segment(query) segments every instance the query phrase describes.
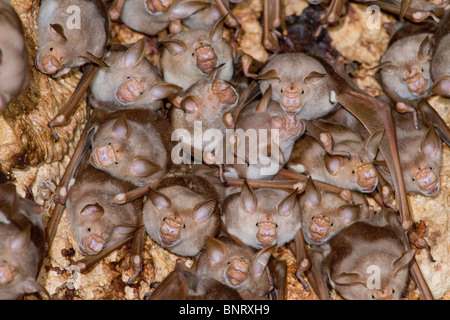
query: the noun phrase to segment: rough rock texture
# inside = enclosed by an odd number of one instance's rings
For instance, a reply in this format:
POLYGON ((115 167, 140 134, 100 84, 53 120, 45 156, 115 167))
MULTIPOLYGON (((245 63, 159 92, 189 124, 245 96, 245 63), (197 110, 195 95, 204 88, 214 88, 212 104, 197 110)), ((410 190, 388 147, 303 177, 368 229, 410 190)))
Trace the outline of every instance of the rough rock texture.
MULTIPOLYGON (((43 217, 46 222, 53 207, 53 193, 77 142, 86 117, 85 103, 81 103, 69 125, 57 129, 61 140, 55 144, 47 124, 69 97, 82 73, 77 71, 62 79, 55 81, 31 68, 31 84, 24 94, 11 104, 7 113, 0 117, 0 164, 3 172, 11 172, 22 196, 32 194, 37 202, 45 206, 43 217)), ((141 299, 173 269, 177 258, 146 237, 144 269, 133 285, 126 282, 133 273, 129 260, 130 244, 111 254, 87 274, 81 275, 75 270, 69 269, 70 263, 81 258, 75 239, 70 229, 67 216, 64 212, 59 225, 55 240, 41 271, 39 279, 54 299, 141 299)), ((441 173, 441 191, 436 197, 431 198, 415 195, 409 197, 414 218, 425 237, 432 247, 432 254, 437 261, 433 263, 428 262, 424 250, 416 256, 436 298, 450 299, 450 272, 448 207, 450 203, 450 152, 448 146, 443 147, 443 165, 441 173)), ((369 69, 377 64, 378 59, 387 45, 388 35, 382 30, 368 30, 365 6, 351 4, 348 8, 349 15, 335 27, 327 27, 333 46, 349 61, 356 60, 361 64, 354 74, 356 84, 371 94, 378 94, 380 89, 373 77, 374 71, 369 69)), ((235 47, 242 50, 263 63, 271 55, 261 45, 262 30, 261 25, 262 0, 246 0, 234 8, 234 14, 242 25, 235 47)), ((36 24, 37 8, 34 12, 30 0, 12 0, 24 24, 30 56, 29 61, 32 66, 36 54, 38 37, 36 24)), ((287 261, 288 269, 288 299, 318 299, 311 291, 306 291, 295 277, 295 262, 292 253, 284 247, 277 250, 275 255, 287 261)), ((133 43, 142 36, 119 24, 113 24, 113 38, 123 43, 133 43)), ((286 16, 299 15, 308 6, 305 0, 284 0, 286 16)), ((441 97, 430 101, 449 124, 450 121, 450 101, 441 97)), ((149 47, 150 59, 156 64, 158 53, 156 47, 149 47)), ((392 17, 382 14, 380 23, 394 21, 392 17)), ((408 297, 414 299, 421 298, 414 291, 408 297)), ((37 299, 38 295, 29 295, 26 299, 37 299)), ((336 294, 332 293, 332 298, 341 299, 336 294)), ((187 259, 187 265, 191 266, 192 260, 187 259)), ((288 36, 285 28, 282 35, 288 36)))

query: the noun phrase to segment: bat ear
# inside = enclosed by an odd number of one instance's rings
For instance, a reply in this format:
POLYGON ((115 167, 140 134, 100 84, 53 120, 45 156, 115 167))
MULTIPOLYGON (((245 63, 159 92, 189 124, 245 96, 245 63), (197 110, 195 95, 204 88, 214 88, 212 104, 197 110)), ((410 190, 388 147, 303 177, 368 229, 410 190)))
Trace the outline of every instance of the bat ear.
POLYGON ((245 179, 243 184, 241 194, 240 192, 241 205, 245 212, 252 213, 256 210, 258 204, 256 195, 251 187, 248 183, 247 179, 245 179))
POLYGON ((366 286, 366 283, 362 277, 359 273, 345 273, 345 272, 338 275, 332 280, 334 284, 341 285, 352 285, 361 284, 365 286, 366 286))
POLYGON ((182 40, 172 39, 166 39, 168 40, 159 41, 159 44, 163 45, 172 55, 176 56, 185 52, 186 50, 186 45, 182 40))
POLYGON ((120 225, 119 225, 114 228, 114 234, 119 234, 127 236, 128 235, 132 235, 139 227, 134 226, 120 225))
POLYGON ((277 210, 279 215, 284 216, 288 216, 293 212, 295 205, 297 201, 297 189, 296 189, 288 195, 282 200, 278 206, 277 210))
POLYGON ((196 12, 209 7, 211 6, 211 3, 206 2, 202 1, 193 1, 187 0, 189 1, 181 1, 172 5, 170 8, 170 14, 173 18, 178 19, 184 19, 192 15, 196 12))
POLYGON ((432 156, 433 155, 438 151, 440 143, 440 138, 439 138, 433 125, 430 125, 430 126, 427 132, 422 139, 420 148, 421 152, 428 156, 432 156))
POLYGON ((137 157, 132 160, 132 162, 130 168, 132 175, 139 177, 146 177, 151 175, 160 170, 161 168, 159 165, 144 157, 137 157))
POLYGON ((306 84, 310 84, 318 82, 320 80, 326 76, 326 74, 324 74, 314 71, 313 71, 304 79, 304 83, 306 84))
POLYGON ((143 61, 145 54, 145 50, 146 38, 144 37, 131 46, 125 53, 122 59, 122 62, 124 66, 128 69, 130 69, 137 66, 143 61))
POLYGON ((182 110, 186 113, 193 114, 198 112, 198 108, 200 104, 197 97, 193 96, 187 96, 182 100, 180 105, 182 110))
POLYGON ((166 98, 173 94, 174 94, 182 90, 182 87, 180 87, 174 84, 165 82, 158 82, 152 86, 150 90, 150 94, 153 100, 161 100, 166 98))
POLYGON ((65 35, 63 26, 60 24, 50 24, 50 29, 55 36, 64 41, 67 41, 67 37, 65 35))
POLYGON ((440 77, 433 85, 429 90, 435 94, 444 96, 448 97, 450 94, 450 75, 445 75, 447 76, 440 77))
POLYGON ((395 277, 399 271, 403 269, 408 267, 409 264, 414 257, 415 256, 415 252, 414 248, 409 250, 405 251, 398 259, 394 261, 392 265, 392 270, 395 277))
POLYGON ((202 222, 207 220, 214 212, 217 207, 218 203, 218 199, 216 198, 214 199, 207 200, 196 205, 196 206, 193 211, 193 218, 195 222, 202 222))
POLYGON ((267 112, 268 109, 271 101, 272 93, 272 87, 270 84, 257 106, 256 109, 257 112, 267 112))
POLYGON ((125 116, 125 114, 122 114, 115 122, 113 125, 112 129, 112 133, 115 137, 120 138, 125 140, 128 139, 130 131, 130 127, 128 122, 125 116))
POLYGON ((349 222, 354 221, 357 219, 360 214, 361 210, 361 205, 344 205, 340 207, 339 206, 338 211, 339 215, 343 218, 345 222, 349 222))
POLYGON ((371 69, 378 69, 389 73, 393 72, 393 71, 398 69, 398 67, 394 65, 391 61, 385 61, 374 67, 371 69))
POLYGON ((226 63, 223 63, 213 69, 211 73, 210 73, 208 77, 209 81, 213 81, 212 82, 216 81, 218 74, 220 70, 225 64, 226 63))
POLYGON ((17 253, 22 253, 28 246, 30 242, 31 238, 31 224, 29 224, 19 233, 14 235, 9 238, 9 247, 12 252, 17 253))
POLYGON ((99 218, 103 216, 104 214, 104 209, 102 206, 97 203, 93 204, 89 204, 84 207, 81 211, 80 214, 84 216, 87 216, 95 218, 99 218))
POLYGON ((317 189, 313 182, 313 180, 309 177, 306 184, 305 190, 305 194, 306 200, 309 205, 314 207, 319 205, 321 201, 321 197, 320 193, 317 189))
POLYGON ((165 195, 157 191, 150 188, 148 194, 148 196, 154 206, 159 210, 165 209, 169 208, 171 204, 171 200, 165 195))
POLYGON ((228 16, 226 15, 224 16, 216 22, 210 32, 210 38, 212 42, 212 43, 216 44, 221 42, 223 38, 224 25, 225 19, 228 16))
POLYGON ((21 289, 24 294, 29 294, 39 292, 44 292, 47 297, 51 297, 50 296, 46 289, 37 281, 31 278, 27 279, 20 284, 21 289))
POLYGON ((228 255, 228 250, 224 243, 221 241, 214 238, 208 238, 206 241, 206 251, 208 256, 211 263, 212 264, 216 264, 224 260, 228 255))
POLYGON ((423 60, 424 60, 430 57, 432 49, 432 44, 429 36, 427 35, 423 41, 421 43, 419 47, 418 55, 418 59, 423 60))
POLYGON ((19 208, 19 198, 16 192, 16 186, 11 183, 7 183, 0 186, 0 222, 9 223, 11 216, 17 212, 19 208))
POLYGON ((378 152, 379 146, 380 145, 385 133, 385 129, 384 129, 373 132, 369 137, 368 137, 364 143, 363 152, 364 153, 362 156, 364 159, 370 162, 374 160, 375 159, 378 152))
POLYGON ((272 253, 276 247, 276 245, 273 245, 260 251, 256 253, 257 254, 253 257, 252 266, 252 271, 251 269, 252 274, 258 278, 262 275, 268 263, 272 253))
POLYGON ((341 168, 345 166, 348 160, 346 157, 325 154, 324 157, 324 162, 326 170, 333 176, 335 176, 340 172, 341 168))

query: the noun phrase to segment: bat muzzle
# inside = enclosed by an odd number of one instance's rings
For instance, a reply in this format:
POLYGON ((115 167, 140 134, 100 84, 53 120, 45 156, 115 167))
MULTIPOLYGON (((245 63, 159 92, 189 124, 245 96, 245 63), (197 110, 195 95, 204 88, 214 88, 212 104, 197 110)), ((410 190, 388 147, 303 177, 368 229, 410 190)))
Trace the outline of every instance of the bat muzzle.
POLYGON ((90 234, 83 239, 79 247, 80 251, 83 255, 94 255, 98 254, 102 251, 105 244, 105 240, 101 237, 95 234, 90 234))
POLYGON ((249 269, 249 264, 244 260, 236 258, 234 258, 230 263, 226 271, 226 276, 228 280, 229 283, 233 286, 238 286, 245 282, 248 277, 249 269))
POLYGON ((258 230, 256 236, 257 241, 258 245, 262 248, 266 248, 275 244, 276 244, 277 238, 277 234, 276 227, 277 229, 277 224, 272 221, 265 220, 265 221, 258 222, 258 230))
POLYGON ((218 59, 212 47, 208 44, 200 42, 195 49, 196 65, 200 72, 204 74, 209 75, 217 65, 218 59))
POLYGON ((0 266, 0 285, 3 285, 8 283, 14 280, 14 279, 18 273, 18 271, 16 267, 10 264, 5 264, 0 266))
POLYGON ((315 244, 319 244, 321 243, 328 237, 331 225, 331 221, 329 217, 324 215, 318 215, 313 218, 309 230, 310 236, 310 240, 315 244))
POLYGON ((434 196, 439 190, 440 189, 440 185, 438 177, 429 169, 426 169, 419 172, 416 179, 418 182, 419 188, 424 195, 430 196, 434 196))
POLYGON ((105 169, 107 168, 118 160, 114 151, 113 147, 110 145, 107 146, 97 147, 92 153, 90 160, 91 164, 98 169, 105 169))
POLYGON ((181 217, 172 215, 168 218, 164 218, 163 223, 160 229, 160 238, 163 245, 167 247, 170 247, 176 244, 176 242, 180 239, 181 233, 181 229, 184 228, 181 217))
POLYGON ((298 88, 294 86, 291 86, 284 89, 280 103, 284 109, 288 112, 295 112, 302 106, 302 102, 299 88, 298 88))
POLYGON ((357 168, 357 177, 358 175, 357 183, 359 187, 360 187, 362 192, 367 193, 374 191, 378 183, 378 177, 377 173, 373 167, 373 166, 369 164, 364 164, 366 165, 362 165, 357 168))
POLYGON ((141 79, 133 78, 121 84, 118 88, 116 92, 116 99, 122 104, 127 104, 132 103, 139 99, 143 94, 145 90, 145 86, 141 79))

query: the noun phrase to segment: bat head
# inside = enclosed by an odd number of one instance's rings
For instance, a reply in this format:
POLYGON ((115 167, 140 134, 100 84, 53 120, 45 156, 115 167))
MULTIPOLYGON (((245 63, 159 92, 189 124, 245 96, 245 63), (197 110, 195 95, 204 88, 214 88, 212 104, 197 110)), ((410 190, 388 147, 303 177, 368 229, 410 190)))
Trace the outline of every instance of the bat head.
POLYGON ((35 65, 37 69, 41 72, 45 74, 51 75, 56 77, 62 70, 66 68, 66 62, 69 61, 69 53, 66 47, 67 42, 67 38, 64 27, 60 24, 49 24, 47 32, 51 33, 50 34, 49 41, 45 45, 41 47, 38 54, 36 58, 35 65))
POLYGON ((146 6, 146 10, 148 10, 151 14, 155 15, 159 15, 167 11, 167 9, 171 6, 174 1, 175 0, 146 0, 145 2, 146 6))

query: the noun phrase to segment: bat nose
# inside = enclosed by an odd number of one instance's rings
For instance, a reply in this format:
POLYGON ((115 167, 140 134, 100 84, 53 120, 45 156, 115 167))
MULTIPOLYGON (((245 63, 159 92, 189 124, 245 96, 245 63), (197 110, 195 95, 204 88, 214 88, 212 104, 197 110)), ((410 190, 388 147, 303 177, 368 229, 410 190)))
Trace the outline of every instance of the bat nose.
POLYGON ((417 176, 418 184, 420 189, 424 192, 431 195, 437 193, 437 192, 439 188, 439 181, 436 175, 429 169, 425 169, 420 172, 417 176))
POLYGON ((315 217, 314 218, 310 226, 310 229, 311 235, 314 239, 315 240, 322 240, 327 237, 331 224, 330 218, 327 216, 323 215, 319 215, 315 217))
POLYGON ((391 290, 388 288, 384 288, 386 289, 376 289, 375 292, 375 298, 378 300, 393 300, 393 296, 391 294, 391 290))
POLYGON ((357 172, 358 177, 357 184, 362 188, 364 192, 370 192, 374 190, 378 182, 378 177, 376 172, 372 165, 368 164, 366 164, 358 167, 357 172))
POLYGON ((7 283, 13 280, 17 274, 17 268, 12 265, 8 264, 0 266, 0 285, 6 284, 7 283))

